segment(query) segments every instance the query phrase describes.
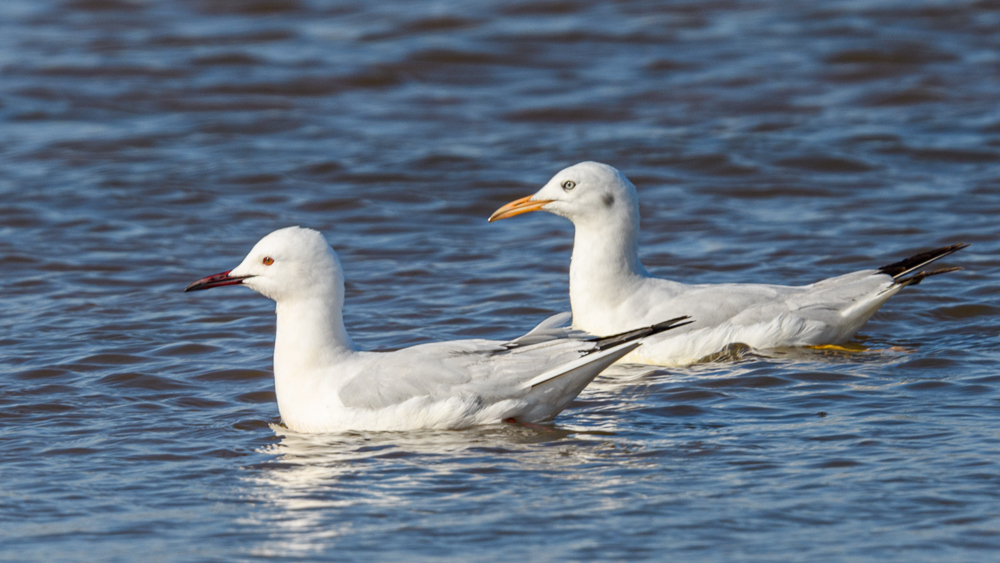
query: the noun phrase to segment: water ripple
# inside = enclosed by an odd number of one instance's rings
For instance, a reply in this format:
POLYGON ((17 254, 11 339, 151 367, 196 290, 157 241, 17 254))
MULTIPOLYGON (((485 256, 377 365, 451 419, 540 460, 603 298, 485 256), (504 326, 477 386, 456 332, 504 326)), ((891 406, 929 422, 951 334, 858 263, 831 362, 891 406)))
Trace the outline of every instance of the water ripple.
POLYGON ((5 311, 0 334, 0 443, 4 448, 0 555, 19 560, 114 559, 139 550, 149 559, 370 559, 662 559, 666 552, 685 560, 978 560, 998 549, 997 337, 1000 299, 995 218, 1000 211, 999 12, 991 1, 791 4, 772 2, 445 2, 417 12, 402 3, 200 0, 166 3, 108 0, 0 2, 0 254, 5 311), (600 378, 551 426, 500 425, 454 432, 295 434, 279 426, 270 373, 274 305, 238 289, 205 296, 180 293, 191 280, 234 266, 254 241, 275 228, 296 224, 323 230, 340 254, 348 277, 346 322, 360 346, 385 350, 441 338, 514 337, 567 306, 566 277, 572 230, 566 221, 536 214, 487 226, 484 219, 503 203, 533 192, 559 168, 583 159, 612 162, 636 181, 642 202, 643 259, 653 273, 690 282, 806 283, 856 269, 877 267, 924 248, 963 241, 975 244, 953 260, 967 271, 932 279, 895 297, 858 335, 861 351, 779 350, 760 353, 735 345, 686 370, 618 365, 600 378))

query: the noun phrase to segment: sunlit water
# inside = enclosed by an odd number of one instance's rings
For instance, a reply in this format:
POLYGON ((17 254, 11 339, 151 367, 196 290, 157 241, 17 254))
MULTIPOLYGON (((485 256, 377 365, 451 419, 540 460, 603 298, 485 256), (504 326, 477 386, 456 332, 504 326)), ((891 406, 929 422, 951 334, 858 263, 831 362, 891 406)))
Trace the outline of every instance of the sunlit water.
POLYGON ((1000 359, 997 225, 1000 217, 1000 6, 996 2, 407 2, 8 0, 0 3, 0 356, 0 558, 11 560, 453 559, 522 560, 674 558, 678 560, 988 560, 1000 546, 1000 359), (565 310, 571 225, 552 215, 536 214, 487 225, 485 218, 503 203, 535 191, 554 171, 585 158, 612 163, 638 184, 643 208, 642 256, 651 272, 683 281, 801 283, 886 263, 937 245, 968 241, 974 246, 946 260, 967 270, 930 280, 895 297, 859 335, 865 354, 787 350, 760 356, 736 348, 713 362, 685 369, 617 368, 594 383, 552 426, 488 426, 466 431, 297 436, 280 428, 270 371, 274 305, 242 288, 183 295, 187 282, 235 266, 256 240, 275 228, 296 224, 321 229, 339 252, 348 278, 347 324, 359 346, 380 350, 451 337, 516 337, 553 312, 565 310))

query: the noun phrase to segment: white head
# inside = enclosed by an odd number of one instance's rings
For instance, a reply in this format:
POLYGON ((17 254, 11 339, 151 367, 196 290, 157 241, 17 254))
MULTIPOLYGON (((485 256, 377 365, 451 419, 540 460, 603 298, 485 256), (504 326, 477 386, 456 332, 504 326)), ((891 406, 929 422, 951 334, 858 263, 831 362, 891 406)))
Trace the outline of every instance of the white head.
POLYGON ((232 270, 200 279, 187 287, 184 291, 193 291, 228 285, 242 284, 278 302, 317 297, 334 299, 342 304, 343 294, 343 275, 337 255, 318 231, 297 227, 289 227, 272 232, 259 241, 240 264, 232 270))
POLYGON ((533 211, 542 210, 570 219, 577 226, 626 222, 637 227, 639 218, 637 193, 635 187, 620 171, 606 164, 588 161, 571 166, 560 171, 535 194, 512 202, 500 208, 490 217, 489 222, 533 211))

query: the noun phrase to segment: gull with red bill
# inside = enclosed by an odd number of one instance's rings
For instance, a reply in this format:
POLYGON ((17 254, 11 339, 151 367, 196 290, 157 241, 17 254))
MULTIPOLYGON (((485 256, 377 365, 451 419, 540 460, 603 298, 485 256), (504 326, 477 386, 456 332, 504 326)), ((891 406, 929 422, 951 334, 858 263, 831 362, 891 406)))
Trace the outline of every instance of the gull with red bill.
POLYGON ((350 338, 343 322, 344 280, 339 258, 319 232, 294 226, 272 232, 256 244, 241 264, 232 270, 203 278, 189 285, 184 291, 196 291, 231 285, 244 285, 276 301, 277 319, 274 358, 275 391, 282 420, 289 429, 301 432, 324 432, 348 430, 400 430, 426 428, 458 428, 504 421, 539 422, 554 418, 603 370, 641 345, 642 338, 686 325, 686 318, 675 318, 604 338, 560 327, 564 315, 549 319, 524 336, 508 342, 474 339, 430 343, 388 352, 359 351, 350 338))
POLYGON ((636 188, 619 170, 602 163, 583 162, 560 171, 536 193, 504 205, 489 218, 490 222, 540 210, 571 219, 576 229, 569 274, 569 291, 574 328, 597 335, 610 334, 635 328, 665 315, 689 315, 695 320, 683 329, 660 335, 623 360, 662 365, 684 365, 694 363, 736 342, 758 349, 800 346, 833 346, 847 343, 888 299, 906 286, 915 285, 927 277, 962 269, 953 267, 922 272, 923 267, 968 246, 963 243, 934 249, 877 269, 862 270, 802 286, 788 286, 740 283, 712 284, 686 284, 652 276, 642 265, 638 256, 639 206, 636 188))

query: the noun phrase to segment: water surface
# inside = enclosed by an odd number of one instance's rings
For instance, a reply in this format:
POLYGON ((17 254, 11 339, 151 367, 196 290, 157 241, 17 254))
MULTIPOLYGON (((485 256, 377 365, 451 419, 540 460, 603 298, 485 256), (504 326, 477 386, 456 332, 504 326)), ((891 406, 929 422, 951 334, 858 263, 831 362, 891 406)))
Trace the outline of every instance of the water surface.
POLYGON ((997 223, 1000 211, 1000 9, 996 2, 595 2, 407 2, 8 0, 0 4, 0 325, 0 557, 11 560, 453 559, 512 560, 618 559, 983 561, 1000 549, 1000 357, 997 223), (788 351, 758 356, 736 348, 713 362, 683 369, 617 368, 597 381, 549 427, 497 426, 462 431, 297 436, 280 428, 270 371, 274 305, 242 288, 182 295, 188 281, 235 266, 260 236, 296 223, 323 231, 341 256, 348 280, 347 325, 358 345, 377 350, 461 337, 511 338, 568 306, 566 283, 572 229, 567 221, 541 213, 487 225, 492 210, 541 186, 556 170, 586 158, 614 164, 637 184, 643 207, 642 258, 651 272, 683 281, 801 283, 887 263, 931 247, 963 241, 975 244, 946 262, 968 268, 908 289, 888 303, 858 337, 867 353, 788 351))

